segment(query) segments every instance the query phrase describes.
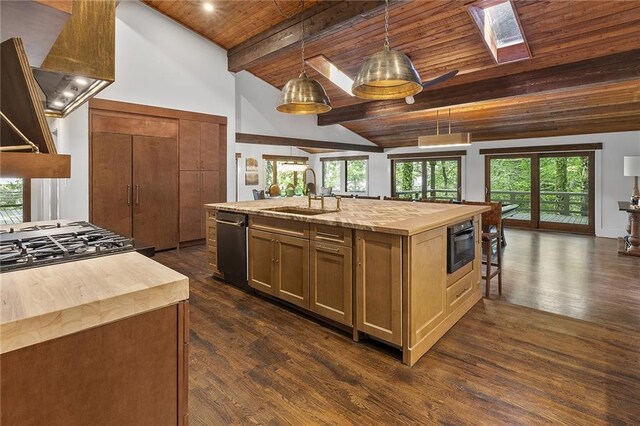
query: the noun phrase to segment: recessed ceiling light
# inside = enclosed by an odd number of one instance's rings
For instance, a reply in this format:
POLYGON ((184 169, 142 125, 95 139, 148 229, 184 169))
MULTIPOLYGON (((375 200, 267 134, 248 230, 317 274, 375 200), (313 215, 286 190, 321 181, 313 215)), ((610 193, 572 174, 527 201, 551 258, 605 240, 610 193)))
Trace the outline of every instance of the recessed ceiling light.
POLYGON ((70 98, 75 96, 75 94, 73 92, 69 91, 65 91, 62 93, 65 97, 70 98))
POLYGON ((75 81, 78 84, 83 86, 88 84, 87 80, 86 80, 82 78, 76 78, 75 81))
POLYGON ((57 107, 61 107, 65 105, 64 104, 62 101, 57 100, 52 103, 52 104, 57 107))
POLYGON ((203 6, 204 10, 208 12, 213 12, 214 8, 213 4, 209 3, 204 3, 203 6))

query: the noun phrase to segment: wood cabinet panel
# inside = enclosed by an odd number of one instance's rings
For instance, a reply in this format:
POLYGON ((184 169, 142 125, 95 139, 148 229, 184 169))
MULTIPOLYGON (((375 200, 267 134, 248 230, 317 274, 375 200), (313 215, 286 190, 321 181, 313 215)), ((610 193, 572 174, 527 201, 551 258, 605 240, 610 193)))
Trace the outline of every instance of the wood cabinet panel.
POLYGON ((408 307, 409 329, 409 346, 411 347, 421 340, 430 332, 443 321, 447 314, 446 297, 447 276, 446 271, 446 228, 440 228, 435 230, 424 232, 409 238, 410 249, 408 262, 410 266, 408 285, 408 298, 411 302, 408 307))
POLYGON ((176 247, 178 242, 178 165, 177 154, 178 146, 176 138, 170 138, 139 136, 133 136, 133 180, 134 188, 133 229, 134 237, 152 244, 159 250, 176 247))
POLYGON ((178 138, 178 120, 140 115, 134 115, 112 112, 92 110, 91 117, 91 128, 93 133, 98 132, 117 133, 133 135, 165 137, 178 138))
POLYGON ((249 285, 254 288, 263 292, 273 295, 276 293, 275 285, 276 279, 275 269, 273 265, 275 260, 275 242, 271 233, 252 229, 249 229, 248 240, 248 252, 251 254, 248 256, 249 270, 249 285))
POLYGON ((204 218, 204 214, 200 214, 202 205, 201 184, 201 173, 198 171, 180 171, 180 200, 179 204, 180 216, 180 241, 190 241, 200 239, 204 237, 202 226, 204 218))
POLYGON ((219 149, 220 129, 221 125, 207 122, 202 122, 200 132, 200 167, 202 170, 219 171, 220 153, 219 149))
POLYGON ((91 221, 97 225, 127 237, 133 237, 132 228, 132 139, 130 135, 107 133, 92 133, 91 160, 91 184, 93 189, 91 199, 91 221))
POLYGON ((276 248, 275 265, 277 286, 275 295, 280 298, 295 305, 309 309, 309 240, 281 235, 274 235, 276 248))
POLYGON ((352 236, 353 230, 349 228, 343 228, 335 226, 331 226, 318 224, 310 224, 310 238, 313 240, 341 244, 351 247, 352 245, 352 236))
POLYGON ((188 324, 188 309, 181 309, 179 304, 156 310, 10 352, 1 355, 0 423, 4 425, 48 425, 149 424, 158 425, 181 424, 187 410, 186 399, 187 385, 184 368, 188 352, 188 333, 180 332, 180 324, 188 324))
POLYGON ((309 224, 307 223, 297 221, 282 219, 260 216, 251 215, 249 218, 249 225, 253 228, 285 235, 302 238, 309 238, 309 224))
POLYGON ((179 140, 180 170, 200 170, 201 166, 200 160, 201 138, 201 125, 200 121, 181 119, 179 122, 179 132, 180 130, 179 140))
POLYGON ((357 319, 356 328, 361 331, 396 345, 402 345, 402 241, 400 236, 363 231, 356 231, 357 260, 356 275, 356 288, 357 294, 356 303, 357 319))
POLYGON ((321 242, 311 241, 310 246, 310 309, 323 316, 349 326, 353 325, 352 310, 352 249, 349 247, 321 242))
POLYGON ((221 201, 219 194, 219 171, 201 171, 201 199, 198 211, 202 228, 202 239, 205 234, 204 229, 206 222, 206 212, 204 206, 204 204, 216 203, 221 201))
POLYGON ((474 273, 470 272, 446 290, 446 314, 448 315, 452 312, 473 294, 474 284, 474 273))
POLYGON ((206 241, 208 256, 208 262, 209 270, 215 274, 219 274, 219 271, 217 267, 217 224, 215 220, 215 211, 207 211, 206 228, 206 241))

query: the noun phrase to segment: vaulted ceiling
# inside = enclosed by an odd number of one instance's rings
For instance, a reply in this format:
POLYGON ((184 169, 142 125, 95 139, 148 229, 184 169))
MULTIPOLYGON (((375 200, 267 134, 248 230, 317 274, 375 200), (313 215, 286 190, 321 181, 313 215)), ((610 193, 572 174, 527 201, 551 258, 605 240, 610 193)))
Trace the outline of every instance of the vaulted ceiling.
MULTIPOLYGON (((408 105, 403 101, 366 101, 351 96, 308 67, 308 75, 321 81, 329 95, 335 110, 319 117, 319 125, 341 124, 382 147, 417 145, 417 136, 435 133, 436 109, 445 120, 451 107, 452 131, 471 131, 475 141, 633 130, 640 130, 640 1, 609 0, 605 2, 550 0, 519 0, 513 1, 533 58, 523 61, 499 65, 493 60, 467 10, 470 1, 421 0, 417 1, 392 1, 390 7, 390 41, 392 47, 409 55, 424 82, 453 69, 460 73, 447 82, 426 90, 417 96, 415 105, 408 105)), ((211 15, 203 11, 202 2, 142 0, 166 15, 191 28, 228 50, 230 71, 245 69, 280 89, 299 70, 299 1, 230 1, 210 0, 216 9, 211 15)), ((343 2, 311 1, 305 1, 307 22, 306 58, 322 54, 348 75, 354 77, 365 58, 381 49, 384 23, 382 1, 343 2)))

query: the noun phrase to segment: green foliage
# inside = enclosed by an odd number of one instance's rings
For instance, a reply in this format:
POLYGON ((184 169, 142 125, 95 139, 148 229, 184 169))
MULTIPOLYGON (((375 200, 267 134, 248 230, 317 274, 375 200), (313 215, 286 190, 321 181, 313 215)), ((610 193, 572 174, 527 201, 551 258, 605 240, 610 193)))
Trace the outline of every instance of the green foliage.
POLYGON ((23 203, 23 179, 9 178, 11 179, 0 179, 0 206, 21 206, 23 203))
POLYGON ((458 167, 457 161, 451 160, 431 160, 423 161, 397 161, 395 164, 395 191, 397 196, 409 198, 428 198, 457 199, 458 167), (427 188, 423 188, 423 172, 426 173, 424 180, 427 184, 427 188))
POLYGON ((340 175, 341 161, 323 161, 322 164, 323 169, 323 173, 322 186, 327 188, 331 187, 335 191, 340 191, 340 175))
POLYGON ((347 192, 366 192, 367 188, 367 160, 348 160, 346 163, 346 188, 347 192))
MULTIPOLYGON (((545 157, 541 156, 539 161, 541 212, 562 215, 588 215, 588 210, 589 168, 588 157, 584 156, 554 157, 545 157)), ((492 201, 500 201, 506 204, 515 203, 520 205, 519 212, 531 212, 531 158, 496 158, 491 160, 491 187, 492 201)))

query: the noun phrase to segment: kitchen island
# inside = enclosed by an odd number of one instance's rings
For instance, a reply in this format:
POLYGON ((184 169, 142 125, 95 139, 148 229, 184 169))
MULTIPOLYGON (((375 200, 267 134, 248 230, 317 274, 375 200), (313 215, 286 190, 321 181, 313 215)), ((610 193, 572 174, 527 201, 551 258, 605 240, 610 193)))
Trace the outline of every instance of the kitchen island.
POLYGON ((403 350, 403 362, 411 366, 425 353, 481 298, 481 243, 480 239, 481 215, 489 207, 479 206, 356 199, 342 199, 339 211, 336 198, 325 198, 323 209, 315 199, 311 209, 306 198, 283 198, 277 199, 206 205, 210 271, 218 275, 217 260, 216 217, 218 210, 248 214, 248 282, 253 288, 310 312, 329 321, 352 329, 355 341, 362 333, 403 350), (473 242, 474 259, 452 273, 447 273, 447 227, 471 220, 475 234, 473 242))
MULTIPOLYGON (((43 266, 7 271, 0 274, 0 351, 2 424, 183 424, 187 415, 188 309, 189 287, 188 278, 134 251, 122 252, 43 266)), ((51 223, 41 222, 11 225, 17 228, 51 223)), ((9 226, 0 227, 7 232, 9 226)))

